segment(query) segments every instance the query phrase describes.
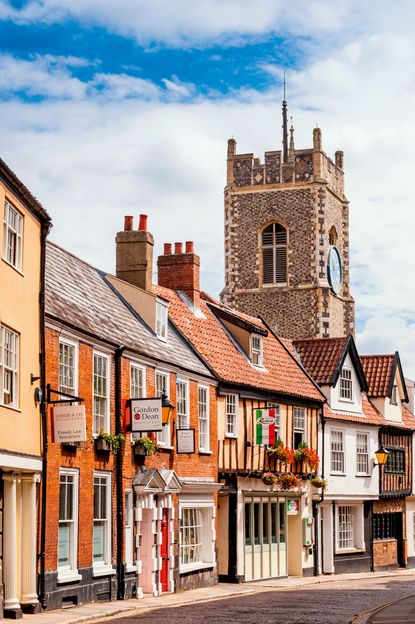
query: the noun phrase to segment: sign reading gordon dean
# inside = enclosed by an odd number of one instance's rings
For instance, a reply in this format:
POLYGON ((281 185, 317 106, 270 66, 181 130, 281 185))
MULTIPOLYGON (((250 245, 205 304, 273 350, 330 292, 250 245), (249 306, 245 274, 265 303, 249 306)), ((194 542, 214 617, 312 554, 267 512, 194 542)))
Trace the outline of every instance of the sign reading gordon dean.
POLYGON ((85 405, 61 405, 53 407, 53 422, 54 442, 57 443, 82 442, 86 441, 86 428, 85 405))
POLYGON ((162 403, 161 398, 149 398, 144 399, 131 399, 131 430, 134 432, 149 432, 162 431, 162 403))

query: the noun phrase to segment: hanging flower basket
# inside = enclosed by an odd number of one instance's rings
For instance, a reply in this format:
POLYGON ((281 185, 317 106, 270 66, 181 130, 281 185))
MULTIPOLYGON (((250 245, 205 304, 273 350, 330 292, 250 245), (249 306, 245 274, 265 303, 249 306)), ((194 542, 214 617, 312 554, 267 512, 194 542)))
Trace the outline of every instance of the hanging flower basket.
POLYGON ((303 462, 307 464, 311 472, 317 471, 320 461, 318 456, 316 450, 308 447, 306 443, 302 443, 296 451, 294 451, 294 461, 299 462, 303 462))
POLYGON ((327 486, 327 481, 321 477, 317 476, 318 477, 313 477, 310 481, 311 485, 316 489, 320 489, 324 492, 326 490, 327 486))
POLYGON ((289 473, 282 475, 278 477, 278 484, 282 490, 291 490, 296 488, 300 486, 301 483, 299 479, 296 475, 289 473))
POLYGON ((278 478, 274 473, 270 472, 265 472, 264 474, 263 472, 262 479, 263 483, 267 485, 271 485, 277 482, 278 478))
POLYGON ((283 446, 281 443, 267 449, 270 456, 274 457, 282 463, 285 464, 291 464, 294 460, 294 454, 293 450, 288 447, 283 446))

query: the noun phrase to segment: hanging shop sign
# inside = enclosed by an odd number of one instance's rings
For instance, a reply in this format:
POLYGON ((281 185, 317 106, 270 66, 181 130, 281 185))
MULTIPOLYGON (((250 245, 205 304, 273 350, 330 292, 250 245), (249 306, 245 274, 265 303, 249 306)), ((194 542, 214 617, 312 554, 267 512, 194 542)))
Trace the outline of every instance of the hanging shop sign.
POLYGON ((195 453, 195 428, 187 428, 185 429, 176 429, 176 450, 177 454, 182 454, 195 453))
POLYGON ((300 503, 299 499, 287 499, 287 515, 298 515, 298 514, 300 510, 300 503))
POLYGON ((255 412, 256 440, 256 445, 273 445, 275 441, 275 428, 277 416, 277 410, 271 408, 267 409, 256 409, 255 412))
POLYGON ((86 426, 85 405, 66 405, 58 405, 53 407, 53 442, 60 443, 82 442, 86 441, 86 426))
POLYGON ((131 399, 131 430, 134 432, 151 432, 162 431, 162 402, 161 398, 148 398, 144 399, 131 399))

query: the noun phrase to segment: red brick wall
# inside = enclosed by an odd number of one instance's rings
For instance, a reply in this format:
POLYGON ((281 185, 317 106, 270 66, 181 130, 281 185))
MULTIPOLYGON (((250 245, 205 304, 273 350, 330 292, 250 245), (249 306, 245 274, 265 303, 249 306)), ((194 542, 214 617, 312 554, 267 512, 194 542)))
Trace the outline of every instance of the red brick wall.
POLYGON ((171 254, 159 256, 157 261, 158 267, 158 285, 175 290, 183 290, 198 307, 200 300, 200 281, 199 276, 200 264, 200 260, 198 256, 192 253, 178 254, 171 254))

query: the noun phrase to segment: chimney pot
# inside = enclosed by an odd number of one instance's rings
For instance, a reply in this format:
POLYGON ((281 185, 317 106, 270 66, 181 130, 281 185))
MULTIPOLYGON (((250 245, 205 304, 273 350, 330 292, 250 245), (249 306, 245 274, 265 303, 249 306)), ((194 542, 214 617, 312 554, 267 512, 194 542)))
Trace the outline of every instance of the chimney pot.
POLYGON ((132 231, 133 229, 133 216, 124 216, 124 231, 132 231))
POLYGON ((172 253, 172 244, 170 243, 164 243, 164 255, 171 255, 172 253))
POLYGON ((193 254, 194 252, 194 242, 192 241, 186 241, 185 246, 185 253, 188 254, 193 254))
POLYGON ((180 242, 175 242, 175 246, 174 253, 177 254, 182 254, 183 252, 182 247, 182 243, 180 242))
POLYGON ((139 225, 138 229, 141 231, 147 231, 147 222, 148 216, 144 214, 140 214, 139 217, 139 225))

